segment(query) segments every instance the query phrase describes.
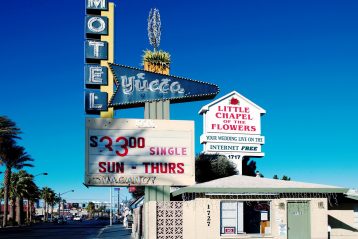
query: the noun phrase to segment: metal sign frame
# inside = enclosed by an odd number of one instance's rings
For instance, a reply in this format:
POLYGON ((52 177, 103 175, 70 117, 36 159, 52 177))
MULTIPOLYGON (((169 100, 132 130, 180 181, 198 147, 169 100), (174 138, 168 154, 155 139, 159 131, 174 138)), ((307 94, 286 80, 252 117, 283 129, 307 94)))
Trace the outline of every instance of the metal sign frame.
POLYGON ((145 186, 168 185, 191 185, 195 183, 194 122, 190 121, 169 120, 125 119, 95 118, 86 118, 86 154, 85 177, 85 184, 89 186, 127 186, 132 185, 145 186), (142 146, 131 147, 127 142, 131 140, 131 138, 142 139, 142 146))
MULTIPOLYGON (((170 100, 170 103, 177 103, 211 99, 215 97, 220 91, 218 86, 214 84, 175 76, 162 74, 131 67, 113 63, 109 63, 109 66, 113 74, 116 88, 114 93, 110 100, 109 106, 117 109, 120 108, 128 108, 142 106, 147 102, 170 100), (136 79, 138 84, 143 84, 139 87, 144 88, 145 81, 149 85, 148 88, 150 88, 150 84, 154 82, 157 86, 155 88, 159 88, 160 83, 165 84, 165 92, 150 92, 145 93, 143 90, 131 95, 125 95, 119 91, 124 89, 121 86, 121 80, 122 76, 128 78, 127 76, 124 76, 119 73, 122 69, 123 73, 129 72, 132 76, 140 76, 136 79), (175 93, 169 93, 170 84, 175 84, 175 93), (181 85, 186 87, 185 92, 180 92, 179 86, 181 85), (147 76, 147 78, 143 78, 143 76, 147 76)), ((132 82, 132 87, 136 83, 132 82)))

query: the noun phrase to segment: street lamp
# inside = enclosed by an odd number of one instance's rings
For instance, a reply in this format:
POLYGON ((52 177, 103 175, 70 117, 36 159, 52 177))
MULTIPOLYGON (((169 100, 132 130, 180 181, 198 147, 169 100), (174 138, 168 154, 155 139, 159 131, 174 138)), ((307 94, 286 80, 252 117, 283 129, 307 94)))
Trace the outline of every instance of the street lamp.
POLYGON ((61 216, 61 211, 60 207, 61 203, 61 195, 63 195, 70 192, 74 192, 74 190, 70 190, 63 193, 60 193, 58 194, 59 198, 59 205, 58 209, 59 217, 61 216))
POLYGON ((49 174, 46 172, 42 172, 44 173, 40 173, 33 176, 34 177, 38 176, 43 175, 47 176, 49 174))

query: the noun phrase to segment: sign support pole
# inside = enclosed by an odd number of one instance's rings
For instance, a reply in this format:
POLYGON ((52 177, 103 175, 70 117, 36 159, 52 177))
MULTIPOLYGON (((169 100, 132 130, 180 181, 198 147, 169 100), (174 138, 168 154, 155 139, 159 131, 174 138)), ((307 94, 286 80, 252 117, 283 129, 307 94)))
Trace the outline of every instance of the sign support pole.
MULTIPOLYGON (((109 25, 108 26, 108 35, 102 35, 101 37, 101 41, 105 41, 108 42, 108 59, 106 60, 101 60, 101 66, 105 66, 108 67, 108 62, 114 62, 114 3, 110 2, 108 7, 108 11, 102 11, 100 16, 104 16, 108 18, 109 25)), ((106 86, 101 86, 101 88, 100 88, 102 92, 107 92, 108 96, 113 95, 114 84, 113 73, 110 71, 108 71, 108 85, 106 86)), ((100 113, 101 118, 114 118, 114 111, 113 106, 106 111, 100 113)), ((110 226, 112 226, 113 215, 112 212, 112 187, 110 187, 110 226)))
MULTIPOLYGON (((170 116, 170 100, 163 100, 165 101, 146 102, 145 106, 144 119, 164 119, 169 120, 170 116)), ((146 186, 145 189, 145 202, 154 201, 170 201, 170 186, 146 186)), ((148 64, 144 64, 144 70, 150 71, 163 74, 169 75, 169 67, 163 69, 161 66, 156 67, 152 67, 148 64)))
MULTIPOLYGON (((105 41, 108 42, 108 59, 106 60, 101 60, 101 66, 105 66, 108 67, 108 62, 113 63, 114 61, 114 3, 110 2, 108 7, 108 11, 102 11, 100 16, 104 16, 108 18, 108 35, 101 35, 101 41, 105 41)), ((114 79, 112 71, 108 71, 108 85, 106 86, 101 86, 101 92, 107 92, 108 96, 109 96, 113 95, 114 87, 114 79)), ((108 111, 104 111, 100 113, 101 118, 114 118, 114 111, 113 107, 108 107, 108 111)))
MULTIPOLYGON (((144 236, 145 234, 145 239, 154 238, 153 236, 156 236, 156 206, 149 206, 148 202, 153 202, 170 201, 170 186, 145 186, 145 200, 146 205, 144 209, 145 225, 145 229, 144 236), (155 215, 155 221, 153 217, 153 216, 155 215)), ((169 120, 170 116, 170 100, 163 100, 165 101, 146 102, 145 104, 144 119, 164 119, 169 120)), ((147 64, 144 65, 144 70, 150 71, 163 74, 169 75, 169 68, 164 69, 159 67, 151 67, 147 64)))

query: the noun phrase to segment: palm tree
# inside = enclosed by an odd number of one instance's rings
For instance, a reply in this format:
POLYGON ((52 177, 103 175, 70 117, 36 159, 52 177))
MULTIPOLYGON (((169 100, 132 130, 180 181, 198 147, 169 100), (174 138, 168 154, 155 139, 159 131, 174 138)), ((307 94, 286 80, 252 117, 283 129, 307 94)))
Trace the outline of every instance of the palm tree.
MULTIPOLYGON (((18 135, 19 134, 21 133, 19 129, 20 128, 17 128, 15 123, 7 117, 5 116, 0 116, 0 146, 4 140, 19 138, 18 135)), ((4 190, 2 193, 4 194, 4 190)))
MULTIPOLYGON (((37 191, 38 189, 36 185, 33 180, 34 176, 28 173, 24 170, 20 170, 19 172, 15 173, 12 174, 11 181, 12 186, 10 191, 11 191, 12 196, 13 194, 16 199, 16 222, 21 225, 24 223, 24 215, 23 210, 24 198, 26 198, 29 203, 29 199, 30 198, 32 193, 37 191)), ((27 218, 28 220, 29 212, 29 204, 28 202, 27 207, 27 218)))
POLYGON ((95 204, 93 202, 89 202, 86 208, 86 209, 89 214, 91 219, 93 218, 93 215, 95 211, 95 204))
MULTIPOLYGON (((0 189, 0 215, 2 213, 1 210, 1 206, 2 200, 4 197, 4 187, 2 182, 2 185, 0 189)), ((0 222, 2 226, 2 222, 0 220, 0 222)))
POLYGON ((49 206, 53 199, 55 194, 53 190, 52 189, 48 187, 43 187, 41 191, 41 197, 44 201, 45 218, 44 219, 46 222, 48 219, 48 212, 49 206))
POLYGON ((24 147, 18 146, 13 139, 4 139, 0 145, 0 163, 6 167, 4 178, 4 212, 3 227, 6 227, 7 223, 8 205, 10 181, 11 175, 11 171, 13 168, 19 170, 25 167, 33 167, 33 165, 27 162, 34 160, 25 152, 24 147))
MULTIPOLYGON (((55 204, 58 204, 58 208, 60 208, 61 199, 59 195, 57 194, 55 194, 54 197, 52 209, 53 209, 55 204)), ((59 211, 58 212, 59 214, 59 211)))
MULTIPOLYGON (((0 116, 0 164, 3 164, 2 149, 6 149, 6 147, 2 147, 3 141, 13 141, 13 139, 19 138, 19 134, 21 133, 19 128, 16 127, 16 123, 9 119, 8 117, 4 116, 0 116)), ((5 225, 7 220, 8 202, 9 201, 5 200, 4 205, 4 217, 2 224, 5 225)), ((5 173, 4 178, 4 183, 6 178, 9 179, 11 175, 5 173)), ((4 198, 9 196, 5 192, 5 185, 3 191, 4 198)), ((8 187, 7 190, 8 192, 8 187)))
POLYGON ((20 138, 17 136, 21 133, 19 128, 16 127, 16 124, 7 117, 5 116, 0 116, 0 144, 3 139, 9 139, 20 138))
POLYGON ((14 225, 15 221, 15 215, 16 211, 14 211, 18 208, 16 203, 16 186, 18 182, 18 175, 15 173, 11 173, 9 189, 9 201, 10 209, 7 223, 11 225, 14 225))
POLYGON ((31 187, 33 188, 29 190, 29 194, 27 200, 28 198, 27 211, 27 222, 30 223, 32 222, 32 215, 33 211, 32 210, 33 202, 39 199, 40 199, 40 191, 36 184, 35 184, 31 187))
POLYGON ((44 200, 44 220, 47 221, 47 203, 50 192, 51 189, 47 187, 45 187, 40 190, 40 198, 44 200))
POLYGON ((56 203, 56 201, 58 201, 57 197, 59 198, 54 191, 52 191, 49 196, 49 200, 48 203, 51 207, 51 217, 53 220, 53 216, 54 206, 56 203))

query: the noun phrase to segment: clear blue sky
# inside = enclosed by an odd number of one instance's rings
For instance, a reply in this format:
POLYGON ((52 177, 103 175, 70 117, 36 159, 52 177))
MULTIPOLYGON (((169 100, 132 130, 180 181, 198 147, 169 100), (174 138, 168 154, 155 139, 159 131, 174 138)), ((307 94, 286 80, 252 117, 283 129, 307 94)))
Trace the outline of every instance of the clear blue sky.
MULTIPOLYGON (((219 97, 235 90, 265 109, 267 113, 262 120, 262 131, 267 143, 262 147, 267 156, 257 160, 258 169, 267 177, 286 174, 294 180, 358 188, 357 138, 358 68, 358 2, 353 0, 279 1, 252 0, 248 1, 196 1, 182 0, 178 1, 116 0, 115 45, 115 62, 140 68, 142 51, 150 47, 146 30, 148 13, 151 7, 159 8, 162 20, 162 39, 160 48, 170 52, 172 56, 171 74, 218 84, 221 89, 219 97)), ((22 139, 19 144, 23 145, 35 160, 35 168, 28 170, 34 174, 46 171, 50 174, 46 177, 36 177, 39 186, 49 186, 59 193, 75 188, 75 193, 65 194, 68 200, 108 199, 107 188, 86 189, 82 184, 84 176, 84 107, 83 103, 84 27, 84 0, 74 1, 67 0, 59 1, 38 0, 34 1, 17 0, 2 2, 1 53, 0 115, 7 115, 16 122, 23 132, 22 139)), ((178 104, 171 106, 171 119, 181 119, 194 120, 196 125, 196 152, 200 152, 199 136, 202 132, 202 118, 197 114, 200 108, 210 101, 178 104)), ((116 111, 116 117, 131 118, 143 118, 143 109, 116 111)))

